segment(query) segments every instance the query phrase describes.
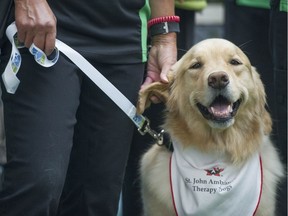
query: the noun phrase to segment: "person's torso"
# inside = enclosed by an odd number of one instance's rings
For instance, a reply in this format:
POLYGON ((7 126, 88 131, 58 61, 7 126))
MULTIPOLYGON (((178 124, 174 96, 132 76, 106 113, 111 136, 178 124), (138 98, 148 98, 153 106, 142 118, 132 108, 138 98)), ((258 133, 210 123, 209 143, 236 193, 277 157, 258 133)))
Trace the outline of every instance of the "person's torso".
POLYGON ((98 61, 105 63, 136 63, 145 61, 147 53, 146 46, 147 28, 146 24, 150 13, 150 9, 147 0, 120 0, 114 1, 86 0, 82 1, 76 0, 47 0, 57 19, 57 38, 71 46, 85 56, 92 57, 98 61))

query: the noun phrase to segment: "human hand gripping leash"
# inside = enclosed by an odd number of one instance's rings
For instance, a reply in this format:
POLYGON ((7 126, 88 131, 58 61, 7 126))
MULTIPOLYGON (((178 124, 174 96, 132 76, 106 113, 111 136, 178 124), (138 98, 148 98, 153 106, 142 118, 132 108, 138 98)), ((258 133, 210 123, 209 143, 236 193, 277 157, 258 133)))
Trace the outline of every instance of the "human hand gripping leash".
MULTIPOLYGON (((33 43, 29 49, 30 53, 34 56, 35 61, 39 64, 44 67, 50 67, 57 63, 59 56, 59 51, 63 53, 67 57, 88 77, 129 117, 137 127, 140 134, 144 135, 147 133, 155 139, 158 145, 163 145, 163 136, 164 130, 158 133, 150 128, 150 121, 144 116, 136 113, 136 108, 130 101, 93 66, 80 54, 76 51, 61 41, 56 38, 56 47, 53 53, 55 54, 53 59, 51 60, 47 57, 43 51, 37 48, 33 43)), ((10 59, 2 75, 3 82, 8 93, 13 94, 15 93, 21 81, 16 76, 21 66, 21 57, 19 49, 24 48, 17 39, 17 29, 15 23, 13 23, 7 27, 6 34, 12 45, 12 49, 10 59)))

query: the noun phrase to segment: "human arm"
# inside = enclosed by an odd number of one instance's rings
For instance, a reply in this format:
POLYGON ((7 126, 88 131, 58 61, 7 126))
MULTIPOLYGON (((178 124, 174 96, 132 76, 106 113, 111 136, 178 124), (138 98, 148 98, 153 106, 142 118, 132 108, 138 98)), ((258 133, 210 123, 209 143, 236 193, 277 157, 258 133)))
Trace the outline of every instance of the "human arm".
POLYGON ((56 19, 46 0, 14 0, 15 4, 15 21, 18 32, 18 38, 20 42, 24 42, 25 45, 28 49, 32 43, 40 49, 44 51, 47 55, 51 54, 55 47, 56 35, 56 19))
MULTIPOLYGON (((152 46, 149 53, 147 68, 147 76, 142 86, 144 86, 157 81, 168 82, 167 78, 167 74, 170 68, 177 60, 177 53, 176 34, 175 32, 171 32, 167 34, 154 35, 151 39, 151 44, 152 46)), ((151 14, 151 19, 166 16, 170 16, 175 14, 174 9, 174 0, 150 0, 151 14)))

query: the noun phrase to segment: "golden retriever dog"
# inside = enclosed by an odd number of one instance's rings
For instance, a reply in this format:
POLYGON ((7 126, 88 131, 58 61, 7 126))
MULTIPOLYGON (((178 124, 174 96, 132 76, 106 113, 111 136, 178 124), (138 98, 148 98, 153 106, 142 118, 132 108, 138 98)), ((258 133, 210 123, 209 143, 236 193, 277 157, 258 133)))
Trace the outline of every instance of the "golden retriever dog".
POLYGON ((173 66, 168 76, 169 80, 168 84, 156 82, 142 89, 139 95, 138 112, 142 113, 149 105, 149 99, 153 94, 162 99, 166 105, 164 129, 169 136, 173 147, 173 151, 164 145, 154 145, 142 156, 140 169, 141 175, 141 189, 145 216, 255 216, 275 216, 276 191, 277 185, 284 174, 283 168, 276 150, 269 137, 272 129, 271 117, 265 108, 266 102, 264 87, 257 72, 241 49, 225 39, 207 39, 195 45, 173 66))

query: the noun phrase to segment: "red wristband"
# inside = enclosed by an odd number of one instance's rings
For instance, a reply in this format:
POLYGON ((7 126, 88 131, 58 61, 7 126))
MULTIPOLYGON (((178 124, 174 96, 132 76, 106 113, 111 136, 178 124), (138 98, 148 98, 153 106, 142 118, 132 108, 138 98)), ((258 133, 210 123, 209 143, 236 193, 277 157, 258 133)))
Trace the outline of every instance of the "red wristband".
POLYGON ((163 16, 165 17, 160 17, 154 18, 148 21, 148 28, 149 28, 154 25, 157 24, 165 22, 175 22, 179 23, 180 21, 180 17, 178 16, 163 16))

